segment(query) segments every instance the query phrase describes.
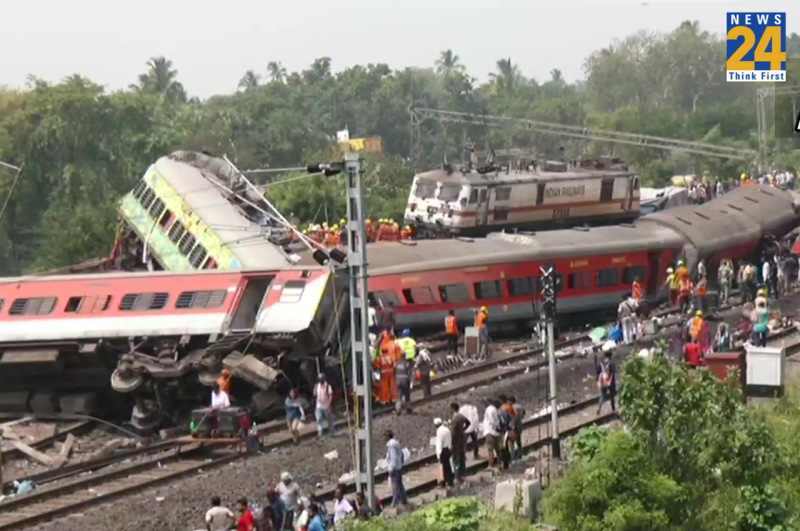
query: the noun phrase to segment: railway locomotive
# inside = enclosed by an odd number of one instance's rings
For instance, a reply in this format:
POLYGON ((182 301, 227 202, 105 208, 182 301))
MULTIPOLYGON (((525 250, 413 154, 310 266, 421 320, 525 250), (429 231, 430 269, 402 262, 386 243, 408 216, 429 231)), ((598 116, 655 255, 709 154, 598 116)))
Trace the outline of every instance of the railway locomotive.
POLYGON ((477 236, 510 228, 535 230, 587 225, 604 225, 634 221, 640 214, 640 178, 618 159, 605 157, 600 159, 573 161, 569 163, 546 161, 540 163, 523 160, 510 164, 496 166, 491 162, 485 166, 473 168, 473 164, 457 169, 450 165, 414 176, 404 217, 406 223, 413 226, 417 237, 446 235, 477 236))

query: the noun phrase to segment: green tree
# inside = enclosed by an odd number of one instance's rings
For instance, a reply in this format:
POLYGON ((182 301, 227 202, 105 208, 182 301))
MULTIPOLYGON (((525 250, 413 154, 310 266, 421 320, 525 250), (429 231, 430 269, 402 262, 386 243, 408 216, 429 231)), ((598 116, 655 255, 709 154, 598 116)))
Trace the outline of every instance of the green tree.
POLYGON ((238 87, 244 90, 252 90, 259 87, 260 77, 252 70, 248 70, 239 81, 238 87))
POLYGON ((174 69, 171 61, 162 56, 152 58, 147 62, 148 70, 147 72, 139 76, 139 83, 130 87, 134 89, 161 95, 167 101, 171 103, 182 103, 186 101, 186 93, 182 84, 177 81, 178 70, 174 69))

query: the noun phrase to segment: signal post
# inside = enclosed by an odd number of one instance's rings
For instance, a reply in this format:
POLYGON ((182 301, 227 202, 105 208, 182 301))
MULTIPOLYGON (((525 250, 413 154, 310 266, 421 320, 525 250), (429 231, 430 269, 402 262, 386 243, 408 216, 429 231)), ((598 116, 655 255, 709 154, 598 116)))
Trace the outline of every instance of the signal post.
POLYGON ((556 363, 554 343, 554 328, 556 316, 556 267, 552 265, 547 268, 541 267, 541 290, 543 305, 543 311, 546 322, 547 348, 549 371, 550 398, 552 433, 551 432, 552 455, 555 459, 561 459, 561 452, 558 425, 557 394, 556 363))

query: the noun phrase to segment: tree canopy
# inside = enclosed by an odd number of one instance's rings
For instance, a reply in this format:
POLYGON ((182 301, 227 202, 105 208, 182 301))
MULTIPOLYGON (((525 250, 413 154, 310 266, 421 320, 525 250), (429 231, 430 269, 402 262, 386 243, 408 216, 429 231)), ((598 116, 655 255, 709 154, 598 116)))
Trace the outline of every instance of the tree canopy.
POLYGON ((549 492, 545 504, 545 519, 563 531, 625 530, 718 531, 785 531, 797 528, 800 515, 800 484, 797 473, 800 420, 794 392, 777 406, 757 409, 745 405, 732 377, 727 383, 720 382, 705 369, 694 373, 684 366, 672 366, 664 357, 648 361, 634 357, 623 369, 620 403, 626 430, 613 431, 593 429, 582 432, 573 445, 574 466, 549 492))
MULTIPOLYGON (((294 167, 330 156, 337 131, 347 127, 353 137, 381 137, 384 153, 370 156, 368 211, 372 217, 401 217, 415 165, 425 169, 460 157, 466 137, 480 149, 533 148, 542 157, 616 154, 634 164, 648 182, 662 185, 673 173, 709 171, 726 179, 740 171, 743 165, 643 148, 560 138, 519 129, 445 125, 430 120, 420 124, 419 142, 413 141, 408 110, 412 106, 522 118, 752 148, 756 147, 755 92, 762 84, 724 82, 724 40, 687 21, 671 33, 639 32, 591 54, 584 63, 585 78, 569 84, 556 68, 547 80, 527 78, 511 57, 500 58, 483 84, 470 74, 455 49, 432 56, 431 68, 393 68, 385 64, 356 65, 334 73, 332 58, 320 57, 304 70, 290 73, 277 59, 243 73, 241 79, 231 79, 231 94, 197 100, 180 82, 180 68, 165 57, 151 57, 137 81, 126 90, 110 91, 77 74, 55 84, 31 77, 26 90, 0 89, 0 160, 17 165, 25 162, 25 171, 0 222, 0 274, 18 274, 30 270, 62 266, 106 254, 112 244, 116 202, 157 158, 177 149, 207 150, 216 155, 227 154, 241 169, 294 167)), ((344 209, 341 182, 317 179, 267 187, 279 206, 302 222, 340 218, 344 209)), ((771 154, 784 165, 800 166, 789 140, 770 143, 771 154)), ((13 172, 0 168, 0 200, 7 198, 15 178, 13 172)), ((789 55, 800 52, 800 36, 793 34, 788 43, 789 55)), ((790 70, 800 66, 790 61, 790 70)))

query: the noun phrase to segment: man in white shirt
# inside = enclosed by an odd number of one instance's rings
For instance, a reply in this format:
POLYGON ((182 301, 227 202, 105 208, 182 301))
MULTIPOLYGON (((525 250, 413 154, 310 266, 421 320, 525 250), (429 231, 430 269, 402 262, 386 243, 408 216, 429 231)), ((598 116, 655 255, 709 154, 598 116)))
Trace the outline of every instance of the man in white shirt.
POLYGON ((316 398, 316 405, 315 414, 317 422, 318 435, 321 440, 324 436, 324 425, 327 423, 331 436, 335 436, 334 420, 332 412, 332 408, 333 390, 330 384, 327 382, 324 374, 320 373, 314 389, 314 395, 316 398))
POLYGON ((207 526, 207 531, 228 531, 236 521, 234 514, 228 509, 222 506, 220 497, 214 497, 211 501, 212 507, 206 512, 205 519, 207 526))
POLYGON ((468 420, 470 424, 465 431, 465 435, 472 445, 473 455, 476 460, 479 456, 478 437, 478 429, 480 422, 479 414, 476 406, 465 404, 460 407, 459 412, 468 420))
POLYGON ((495 467, 498 459, 501 455, 500 419, 498 410, 499 402, 495 400, 489 402, 485 410, 483 421, 483 434, 486 440, 489 462, 489 467, 495 467))
POLYGON ((763 284, 767 287, 769 296, 773 298, 774 294, 772 291, 771 265, 769 260, 765 260, 762 266, 762 278, 763 284))
POLYGON ((442 484, 450 487, 454 486, 454 476, 451 464, 452 450, 452 435, 450 429, 443 422, 441 418, 435 418, 433 423, 436 427, 435 444, 436 454, 440 464, 442 473, 442 484))
POLYGON ((631 298, 623 296, 618 308, 618 315, 623 334, 624 342, 626 345, 630 345, 636 338, 636 324, 634 303, 633 303, 631 298))
POLYGON ((217 410, 226 408, 230 407, 230 400, 228 394, 220 388, 219 383, 214 383, 212 390, 211 401, 211 405, 212 409, 217 410))

